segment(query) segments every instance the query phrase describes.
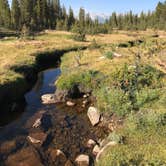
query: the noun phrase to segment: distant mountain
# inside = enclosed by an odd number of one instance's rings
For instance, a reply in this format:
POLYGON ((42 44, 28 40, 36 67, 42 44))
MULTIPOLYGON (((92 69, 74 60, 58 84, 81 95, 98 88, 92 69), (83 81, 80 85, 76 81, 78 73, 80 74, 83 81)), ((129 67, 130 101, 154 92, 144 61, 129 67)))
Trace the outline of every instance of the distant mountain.
POLYGON ((94 13, 90 13, 92 20, 98 19, 100 23, 104 23, 107 18, 108 20, 109 16, 103 13, 99 14, 94 13))

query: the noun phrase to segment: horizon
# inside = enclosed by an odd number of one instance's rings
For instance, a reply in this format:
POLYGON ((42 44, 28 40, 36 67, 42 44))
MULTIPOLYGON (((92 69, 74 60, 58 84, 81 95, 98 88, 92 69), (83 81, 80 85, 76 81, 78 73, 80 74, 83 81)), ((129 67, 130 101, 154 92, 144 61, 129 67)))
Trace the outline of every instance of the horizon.
MULTIPOLYGON (((94 0, 87 1, 83 0, 73 1, 75 0, 60 0, 61 4, 65 6, 67 10, 68 10, 70 6, 74 11, 75 15, 78 15, 79 11, 79 10, 81 7, 85 9, 86 13, 90 13, 92 15, 102 15, 109 16, 113 13, 111 12, 115 12, 119 14, 123 14, 129 12, 130 10, 134 13, 136 14, 140 14, 142 11, 146 13, 149 11, 154 11, 156 7, 159 2, 163 2, 166 0, 149 0, 152 2, 147 1, 143 2, 143 0, 141 4, 140 0, 130 1, 132 0, 120 0, 120 4, 119 2, 118 4, 116 0, 103 0, 102 2, 96 3, 96 1, 94 0)), ((11 1, 13 0, 9 0, 10 5, 11 3, 11 1)))

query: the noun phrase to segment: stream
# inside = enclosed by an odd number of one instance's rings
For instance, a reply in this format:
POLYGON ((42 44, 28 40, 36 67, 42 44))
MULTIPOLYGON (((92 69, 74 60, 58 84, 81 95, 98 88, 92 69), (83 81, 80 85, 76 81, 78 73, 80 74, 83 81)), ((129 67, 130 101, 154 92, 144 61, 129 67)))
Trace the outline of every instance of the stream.
POLYGON ((92 148, 87 147, 87 141, 90 139, 97 141, 101 138, 103 138, 105 134, 104 130, 98 127, 93 127, 90 123, 87 114, 88 105, 84 108, 80 107, 84 99, 83 98, 77 99, 74 102, 77 104, 73 107, 68 107, 65 103, 57 104, 43 105, 40 99, 43 94, 55 93, 56 88, 54 84, 56 80, 61 73, 60 68, 54 68, 43 71, 38 74, 38 79, 35 85, 32 90, 25 94, 26 103, 27 103, 25 110, 13 121, 7 125, 0 128, 0 166, 23 166, 21 165, 30 166, 34 166, 38 165, 51 166, 53 165, 62 166, 66 164, 66 162, 71 164, 69 165, 75 165, 74 162, 76 157, 81 154, 85 154, 89 156, 91 165, 93 165, 95 156, 92 153, 92 148), (41 123, 40 127, 33 127, 33 125, 37 119, 41 119, 41 123), (41 140, 39 144, 34 144, 30 141, 28 136, 37 140, 41 140), (57 159, 55 151, 60 150, 64 153, 61 157, 57 159))

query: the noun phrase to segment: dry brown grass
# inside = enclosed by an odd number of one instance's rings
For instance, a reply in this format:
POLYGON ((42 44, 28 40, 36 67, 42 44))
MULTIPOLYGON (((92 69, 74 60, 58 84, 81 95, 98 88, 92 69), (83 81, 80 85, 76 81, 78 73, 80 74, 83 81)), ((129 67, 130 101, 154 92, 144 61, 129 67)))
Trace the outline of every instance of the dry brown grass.
MULTIPOLYGON (((97 43, 103 45, 108 45, 104 48, 106 52, 107 51, 111 51, 110 45, 114 43, 124 42, 137 39, 143 37, 141 36, 146 36, 154 34, 154 32, 145 32, 141 31, 137 32, 132 32, 120 31, 115 34, 105 34, 91 35, 87 35, 87 42, 77 42, 71 39, 72 33, 68 32, 60 31, 45 30, 47 31, 41 32, 37 37, 36 35, 35 40, 18 40, 14 38, 10 38, 6 40, 0 40, 0 53, 1 51, 0 60, 0 84, 3 84, 9 81, 13 81, 13 80, 23 76, 9 69, 13 66, 25 64, 29 65, 34 63, 36 57, 31 55, 37 54, 39 52, 43 52, 51 50, 68 48, 78 46, 88 45, 95 39, 97 43)), ((100 50, 88 50, 84 52, 84 56, 82 60, 82 64, 87 64, 91 68, 93 68, 97 70, 101 70, 106 73, 110 71, 112 66, 128 61, 131 61, 132 54, 128 48, 119 48, 115 51, 123 55, 121 58, 111 60, 105 59, 99 59, 103 56, 100 50)), ((72 58, 68 58, 70 59, 66 62, 69 64, 72 62, 72 58)), ((159 34, 164 35, 166 34, 165 32, 158 32, 159 34)), ((86 66, 87 65, 83 65, 82 68, 86 66)))
POLYGON ((10 70, 11 66, 18 65, 27 64, 29 65, 34 63, 35 59, 35 57, 31 55, 37 54, 38 52, 42 52, 57 49, 62 49, 77 46, 87 45, 89 43, 84 43, 73 41, 73 40, 68 37, 70 37, 70 33, 63 32, 49 31, 44 33, 43 33, 36 37, 35 40, 19 40, 11 38, 12 39, 4 40, 0 40, 0 53, 1 51, 0 60, 0 84, 3 84, 9 81, 19 78, 17 77, 21 77, 22 76, 10 70))

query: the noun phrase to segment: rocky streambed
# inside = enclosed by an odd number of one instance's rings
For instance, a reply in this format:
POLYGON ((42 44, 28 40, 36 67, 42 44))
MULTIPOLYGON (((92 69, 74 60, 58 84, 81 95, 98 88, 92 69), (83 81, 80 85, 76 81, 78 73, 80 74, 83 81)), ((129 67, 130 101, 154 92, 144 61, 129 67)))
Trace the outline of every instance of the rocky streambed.
MULTIPOLYGON (((56 89, 55 88, 54 83, 60 74, 60 69, 58 68, 44 71, 39 73, 39 77, 37 82, 33 89, 25 95, 27 106, 23 114, 15 121, 4 127, 0 128, 0 166, 41 166, 39 165, 47 166, 58 166, 87 165, 94 165, 95 158, 98 153, 103 150, 102 147, 103 140, 108 134, 108 130, 114 130, 114 121, 109 118, 108 123, 99 113, 95 107, 93 107, 93 97, 89 94, 85 94, 75 99, 68 99, 67 101, 63 100, 63 102, 55 102, 53 97, 44 94, 53 94, 56 89), (47 101, 42 103, 42 99, 47 101), (50 104, 48 100, 52 101, 50 104), (44 99, 41 97, 44 95, 44 99)), ((105 146, 109 143, 106 141, 105 146)), ((115 145, 113 141, 111 145, 115 145)))

